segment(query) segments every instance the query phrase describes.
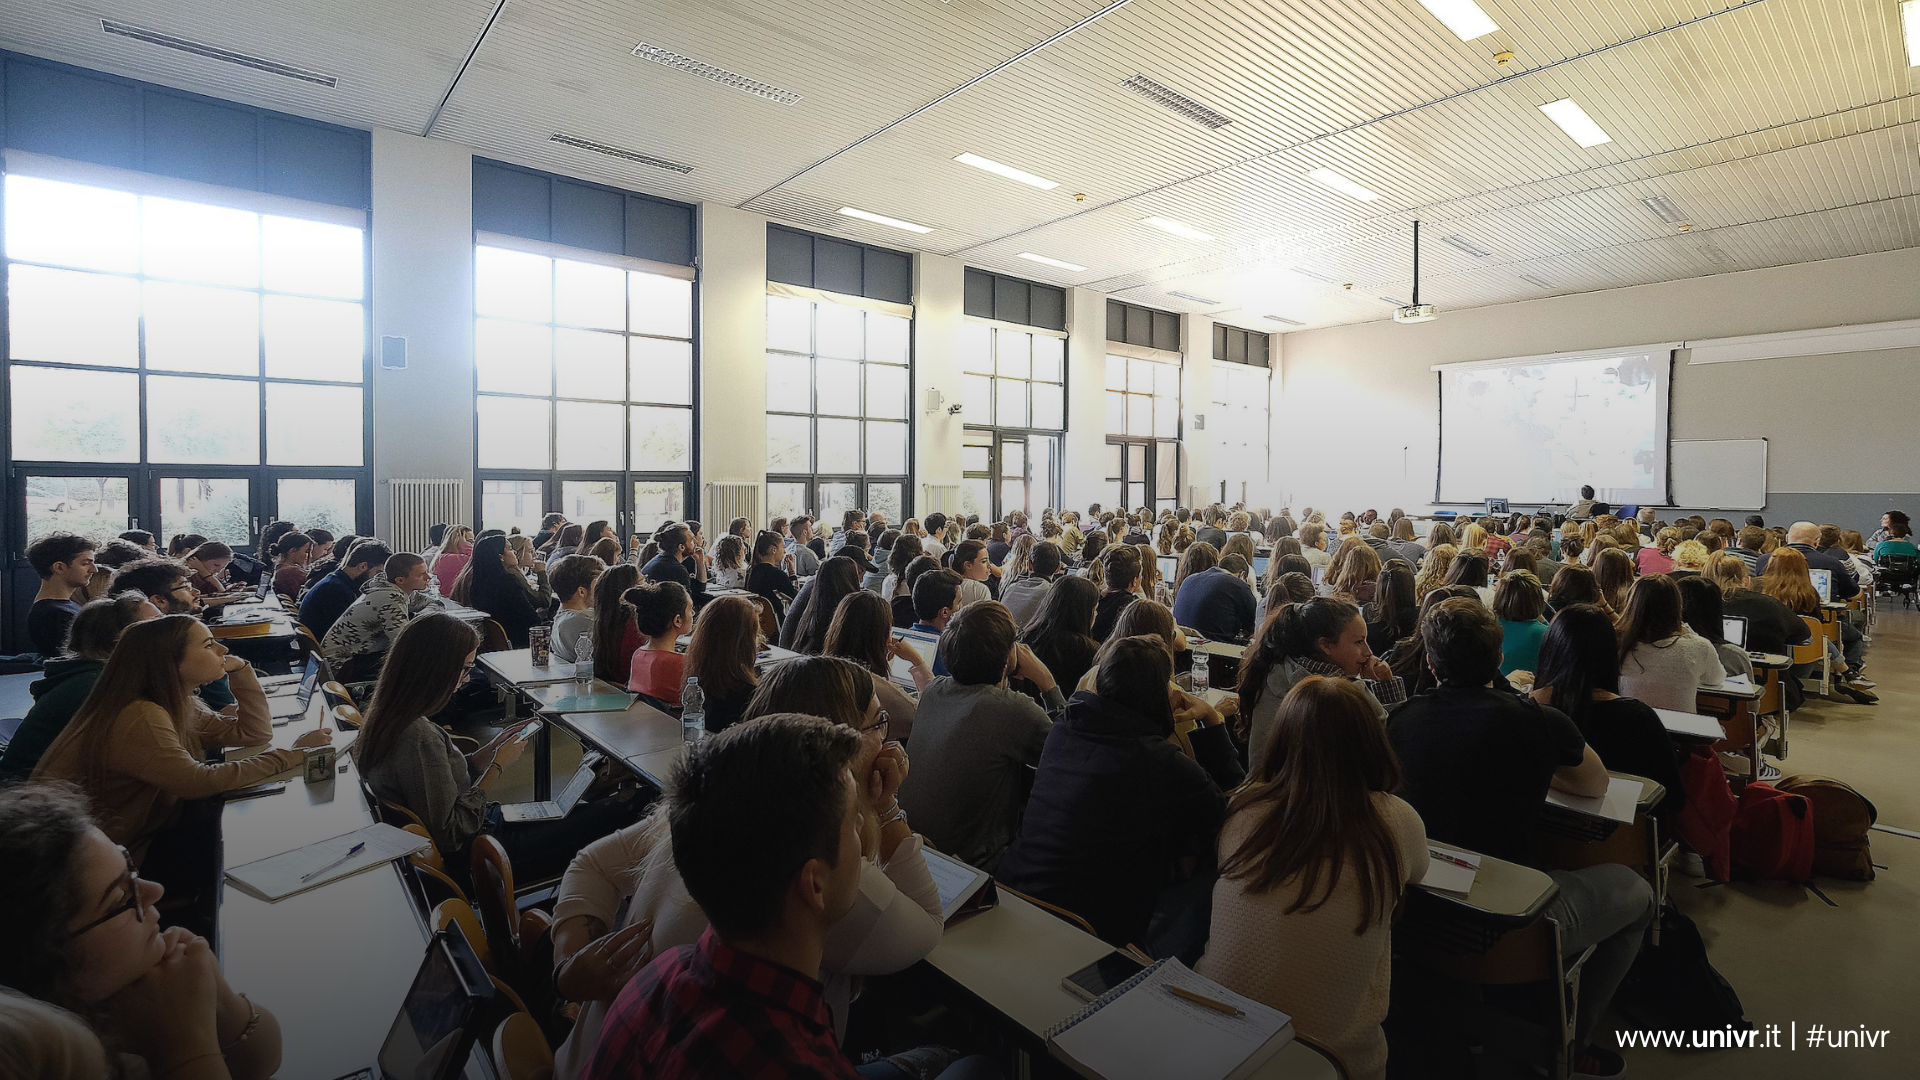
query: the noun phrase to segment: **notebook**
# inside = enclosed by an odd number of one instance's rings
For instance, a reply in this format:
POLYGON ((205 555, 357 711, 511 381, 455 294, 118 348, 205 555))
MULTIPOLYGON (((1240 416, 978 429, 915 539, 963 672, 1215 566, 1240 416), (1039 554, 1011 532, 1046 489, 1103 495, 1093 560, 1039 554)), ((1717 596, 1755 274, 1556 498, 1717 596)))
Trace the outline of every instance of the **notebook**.
POLYGON ((589 755, 579 766, 566 786, 556 798, 544 801, 507 804, 500 805, 501 818, 507 823, 537 822, 563 819, 575 807, 595 778, 594 764, 598 761, 597 756, 589 755))
POLYGON ((355 831, 226 870, 225 878, 240 889, 270 903, 316 888, 406 856, 429 845, 431 840, 380 822, 355 831), (360 851, 344 859, 356 844, 365 844, 360 851))
POLYGON ((1048 1050, 1055 1057, 1091 1080, 1240 1080, 1253 1074, 1295 1037, 1290 1016, 1223 987, 1170 958, 1154 964, 1046 1032, 1048 1050), (1172 994, 1173 986, 1237 1009, 1241 1015, 1231 1015, 1172 994))
POLYGON ((1611 776, 1606 795, 1595 797, 1571 795, 1558 789, 1550 789, 1546 801, 1550 804, 1598 817, 1624 823, 1632 823, 1637 803, 1644 786, 1641 781, 1611 776))
POLYGON ((1471 892, 1482 857, 1478 854, 1429 844, 1430 863, 1420 884, 1431 890, 1463 897, 1471 892))

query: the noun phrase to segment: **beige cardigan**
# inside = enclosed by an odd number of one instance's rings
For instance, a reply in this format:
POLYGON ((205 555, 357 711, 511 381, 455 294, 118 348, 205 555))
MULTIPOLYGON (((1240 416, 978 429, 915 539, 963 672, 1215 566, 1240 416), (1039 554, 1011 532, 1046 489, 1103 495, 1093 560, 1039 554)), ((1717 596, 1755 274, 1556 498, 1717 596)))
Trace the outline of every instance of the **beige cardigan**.
MULTIPOLYGON (((254 757, 212 765, 196 757, 183 745, 167 713, 153 702, 139 701, 125 708, 113 722, 106 741, 99 781, 89 784, 75 731, 71 726, 50 748, 33 773, 34 780, 63 780, 83 787, 91 801, 95 818, 109 837, 141 859, 152 836, 171 823, 181 801, 197 799, 253 785, 304 763, 300 749, 268 750, 254 757)), ((238 704, 238 717, 231 718, 210 712, 194 698, 196 732, 206 749, 268 745, 273 734, 267 697, 249 666, 232 672, 229 682, 238 704)))
MULTIPOLYGON (((1220 878, 1214 887, 1211 938, 1196 971, 1292 1016, 1297 1033, 1329 1049, 1341 1059, 1353 1080, 1380 1080, 1384 1075, 1388 1048, 1380 1025, 1389 1009, 1391 919, 1377 920, 1362 935, 1353 934, 1362 910, 1356 876, 1344 872, 1329 899, 1314 912, 1282 914, 1298 891, 1289 884, 1261 895, 1247 891, 1243 881, 1220 878)), ((1429 861, 1423 823, 1411 805, 1388 793, 1373 795, 1399 849, 1403 887, 1423 878, 1429 861)), ((1224 824, 1218 850, 1224 859, 1252 829, 1252 815, 1243 809, 1224 824)))

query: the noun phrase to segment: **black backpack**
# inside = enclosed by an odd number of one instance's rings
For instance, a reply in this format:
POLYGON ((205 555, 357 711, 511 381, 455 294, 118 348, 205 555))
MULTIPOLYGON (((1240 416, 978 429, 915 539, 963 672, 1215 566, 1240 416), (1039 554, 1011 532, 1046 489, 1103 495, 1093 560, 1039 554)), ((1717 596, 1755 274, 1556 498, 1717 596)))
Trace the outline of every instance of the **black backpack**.
POLYGON ((1744 1018, 1744 1009, 1733 987, 1709 962, 1703 940, 1695 923, 1676 908, 1668 905, 1660 911, 1660 944, 1643 946, 1615 1000, 1636 1023, 1652 1028, 1695 1030, 1750 1030, 1753 1025, 1744 1018))

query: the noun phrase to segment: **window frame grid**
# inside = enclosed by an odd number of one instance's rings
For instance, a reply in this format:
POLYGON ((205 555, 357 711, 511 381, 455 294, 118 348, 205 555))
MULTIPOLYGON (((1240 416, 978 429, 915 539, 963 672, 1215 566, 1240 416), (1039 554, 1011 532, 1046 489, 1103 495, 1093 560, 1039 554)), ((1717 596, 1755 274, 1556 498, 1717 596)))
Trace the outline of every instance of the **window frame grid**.
POLYGON ((475 253, 487 247, 546 259, 550 317, 541 321, 480 314, 477 267, 469 322, 475 329, 472 387, 475 402, 472 505, 475 528, 484 528, 484 501, 486 481, 541 481, 549 510, 560 505, 567 482, 614 483, 616 533, 630 534, 637 519, 634 486, 641 483, 681 485, 684 518, 698 520, 700 445, 700 278, 696 272, 688 281, 688 337, 633 330, 634 300, 629 273, 671 276, 637 264, 647 260, 503 235, 484 235, 476 229, 473 242, 475 253), (544 328, 550 335, 564 330, 619 336, 622 340, 622 399, 576 397, 559 393, 558 356, 550 356, 547 393, 535 394, 480 389, 478 327, 483 320, 544 328), (478 403, 483 397, 547 403, 547 467, 483 467, 480 463, 482 437, 478 403), (562 402, 620 407, 621 413, 621 469, 560 467, 559 406, 562 402), (612 268, 622 274, 622 330, 563 323, 558 317, 559 259, 612 268), (636 407, 683 410, 689 414, 688 467, 684 472, 633 469, 633 411, 636 407), (688 405, 634 400, 633 342, 636 338, 688 345, 688 405))
POLYGON ((844 303, 831 295, 797 296, 768 291, 767 298, 804 302, 808 309, 808 350, 804 353, 767 344, 763 353, 806 360, 808 385, 807 412, 767 407, 765 415, 807 419, 808 423, 808 470, 804 472, 776 472, 770 462, 763 462, 763 485, 802 484, 807 498, 799 512, 819 515, 823 485, 853 484, 860 508, 871 511, 873 485, 899 485, 901 492, 899 512, 901 521, 913 515, 913 478, 916 459, 915 437, 917 432, 914 404, 916 385, 914 328, 916 315, 897 316, 860 303, 844 303), (859 364, 859 414, 823 413, 819 410, 819 363, 822 359, 859 364), (834 304, 862 312, 860 358, 821 354, 818 311, 821 304, 834 304), (820 469, 820 419, 850 421, 858 425, 858 468, 854 471, 820 469), (869 460, 868 425, 875 423, 905 423, 905 473, 872 473, 865 470, 869 460), (872 416, 869 407, 869 365, 905 371, 907 381, 904 418, 872 416), (907 346, 904 361, 897 363, 869 358, 866 317, 877 314, 902 319, 907 323, 907 346))
POLYGON ((235 548, 250 552, 260 524, 279 516, 278 495, 281 481, 292 479, 353 480, 355 531, 370 526, 373 516, 374 427, 372 414, 373 356, 371 214, 368 210, 313 203, 319 213, 298 215, 300 200, 275 195, 271 206, 262 206, 258 192, 207 185, 185 186, 169 177, 80 165, 69 174, 64 160, 46 159, 58 168, 0 169, 0 229, 4 229, 7 177, 16 176, 126 194, 134 197, 134 247, 143 249, 145 199, 156 198, 254 215, 257 224, 270 216, 351 228, 359 233, 359 297, 351 299, 268 287, 265 281, 266 229, 256 227, 255 252, 263 271, 259 284, 243 286, 199 282, 148 272, 143 260, 131 270, 104 270, 7 255, 0 257, 0 298, 11 297, 13 266, 132 281, 137 292, 135 357, 131 366, 12 358, 11 302, 0 301, 0 427, 8 433, 0 443, 0 467, 9 479, 5 495, 18 523, 0 538, 8 561, 22 556, 30 538, 24 503, 27 478, 44 476, 128 478, 128 517, 150 531, 161 532, 162 504, 159 486, 163 478, 247 479, 250 535, 235 548), (101 461, 17 457, 13 446, 13 371, 20 368, 126 375, 135 379, 135 460, 101 461), (251 294, 257 310, 253 373, 203 372, 148 365, 146 286, 149 281, 251 294), (149 381, 152 377, 206 379, 253 384, 257 389, 255 462, 152 461, 149 381), (352 304, 360 309, 360 347, 358 381, 282 377, 268 374, 266 298, 273 296, 352 304), (271 463, 267 388, 274 385, 357 389, 360 394, 360 463, 315 465, 271 463))

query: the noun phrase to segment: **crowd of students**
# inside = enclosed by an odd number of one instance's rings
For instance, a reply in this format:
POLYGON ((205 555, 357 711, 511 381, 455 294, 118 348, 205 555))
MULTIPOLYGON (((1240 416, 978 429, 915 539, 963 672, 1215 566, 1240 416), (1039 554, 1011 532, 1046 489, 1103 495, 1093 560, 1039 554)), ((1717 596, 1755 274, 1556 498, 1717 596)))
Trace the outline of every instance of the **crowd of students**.
MULTIPOLYGON (((558 990, 583 1006, 556 1063, 558 1077, 705 1076, 720 1062, 769 1075, 991 1076, 986 1063, 927 1047, 856 1066, 839 1051, 859 977, 904 970, 938 943, 941 905, 921 852, 926 843, 1085 919, 1103 939, 1171 957, 1283 1011, 1359 1078, 1385 1075, 1395 905, 1426 870, 1429 839, 1520 862, 1548 791, 1603 794, 1609 768, 1649 777, 1667 789, 1655 815, 1670 825, 1687 798, 1657 707, 1692 711, 1696 689, 1751 670, 1746 651, 1724 641, 1722 615, 1746 616, 1751 650, 1782 651, 1810 636, 1801 616, 1819 613, 1808 568, 1831 570, 1836 600, 1871 587, 1876 548, 1835 526, 1594 516, 1560 525, 1523 515, 1415 525, 1404 515, 1094 508, 984 523, 937 513, 898 524, 853 510, 827 531, 809 516, 733 522, 711 543, 697 521, 669 522, 623 546, 607 524, 548 515, 534 537, 438 524, 424 553, 276 521, 256 541, 267 585, 294 605, 340 679, 373 684, 353 753, 372 792, 418 816, 453 866, 481 833, 496 837, 528 878, 560 876, 554 934, 558 990), (465 749, 447 730, 482 639, 441 597, 480 609, 519 647, 545 625, 555 654, 672 711, 697 679, 708 733, 651 808, 631 784, 609 783, 558 822, 508 823, 490 788, 522 752, 515 725, 465 749), (1214 705, 1176 680, 1194 636, 1244 645, 1235 694, 1214 705), (770 640, 802 656, 764 666, 770 640)), ((39 949, 0 961, 3 986, 91 1020, 111 1051, 143 1057, 157 1077, 266 1076, 278 1060, 272 1015, 221 985, 200 937, 170 921, 163 897, 199 887, 188 844, 196 804, 288 769, 327 732, 240 761, 211 761, 211 750, 270 742, 267 702, 251 666, 229 655, 195 615, 240 596, 225 543, 129 533, 105 545, 63 533, 36 540, 28 556, 43 582, 28 627, 48 663, 32 711, 0 760, 0 795, 0 864, 16 882, 0 911, 45 934, 39 949)), ((1595 1034, 1656 913, 1651 887, 1627 867, 1552 870, 1564 949, 1583 953, 1576 1073, 1611 1077, 1625 1065, 1595 1034)), ((1840 693, 1867 703, 1864 634, 1836 648, 1840 693)), ((1877 553, 1918 555, 1905 515, 1888 514, 1877 553)))

